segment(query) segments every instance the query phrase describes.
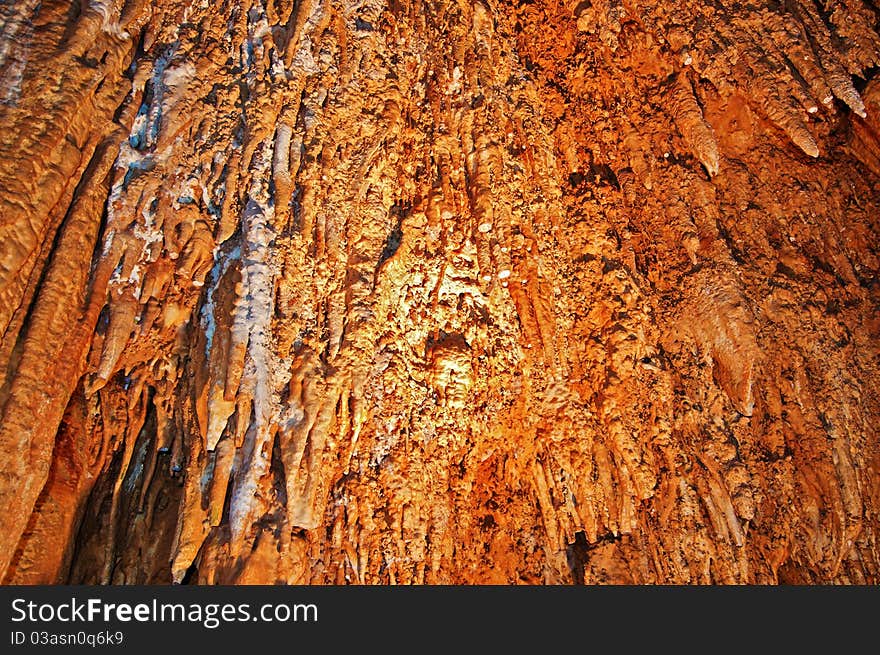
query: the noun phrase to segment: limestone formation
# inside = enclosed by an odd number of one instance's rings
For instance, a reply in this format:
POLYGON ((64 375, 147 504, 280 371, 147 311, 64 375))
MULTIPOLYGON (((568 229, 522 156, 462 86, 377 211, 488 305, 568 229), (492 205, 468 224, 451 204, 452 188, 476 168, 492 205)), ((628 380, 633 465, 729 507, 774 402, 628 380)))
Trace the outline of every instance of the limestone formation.
POLYGON ((864 0, 634 3, 627 0, 223 0, 25 1, 0 6, 0 578, 4 583, 553 583, 870 583, 880 582, 880 111, 878 12, 864 0))

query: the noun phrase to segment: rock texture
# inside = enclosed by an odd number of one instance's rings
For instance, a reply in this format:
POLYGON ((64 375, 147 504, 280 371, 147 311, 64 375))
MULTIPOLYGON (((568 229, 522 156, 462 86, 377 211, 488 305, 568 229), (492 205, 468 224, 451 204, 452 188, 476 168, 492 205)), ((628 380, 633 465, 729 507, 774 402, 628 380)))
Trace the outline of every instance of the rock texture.
POLYGON ((864 0, 634 3, 627 0, 216 0, 25 0, 0 6, 0 555, 5 583, 870 583, 880 581, 880 86, 872 77, 880 61, 877 10, 864 0))

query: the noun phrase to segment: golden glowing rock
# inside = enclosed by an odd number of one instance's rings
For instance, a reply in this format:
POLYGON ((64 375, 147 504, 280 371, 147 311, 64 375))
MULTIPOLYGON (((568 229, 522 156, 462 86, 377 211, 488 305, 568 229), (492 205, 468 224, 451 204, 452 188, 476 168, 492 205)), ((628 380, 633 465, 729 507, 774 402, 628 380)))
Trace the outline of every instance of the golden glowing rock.
POLYGON ((874 5, 855 0, 818 9, 816 3, 586 2, 244 0, 224 3, 172 0, 60 4, 27 0, 0 7, 0 571, 3 582, 204 583, 877 583, 880 579, 880 176, 880 39, 874 5))

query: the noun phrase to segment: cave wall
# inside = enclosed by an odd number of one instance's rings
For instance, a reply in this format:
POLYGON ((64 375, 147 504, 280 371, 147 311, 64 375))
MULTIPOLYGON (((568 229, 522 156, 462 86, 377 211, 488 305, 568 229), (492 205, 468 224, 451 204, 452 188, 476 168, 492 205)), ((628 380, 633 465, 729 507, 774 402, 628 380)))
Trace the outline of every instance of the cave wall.
POLYGON ((719 2, 320 0, 83 0, 25 0, 0 7, 0 192, 0 573, 5 583, 877 583, 880 572, 880 341, 880 83, 872 79, 880 58, 877 8, 863 0, 719 2))

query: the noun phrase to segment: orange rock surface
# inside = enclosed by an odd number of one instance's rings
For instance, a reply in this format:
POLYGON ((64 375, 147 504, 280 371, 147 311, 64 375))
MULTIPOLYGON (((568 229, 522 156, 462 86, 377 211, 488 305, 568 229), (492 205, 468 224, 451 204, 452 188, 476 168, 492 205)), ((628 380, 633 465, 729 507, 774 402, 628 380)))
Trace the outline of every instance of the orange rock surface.
POLYGON ((863 0, 734 3, 524 0, 227 0, 23 1, 0 6, 0 578, 7 583, 551 583, 879 583, 880 574, 880 110, 878 13, 863 0))

